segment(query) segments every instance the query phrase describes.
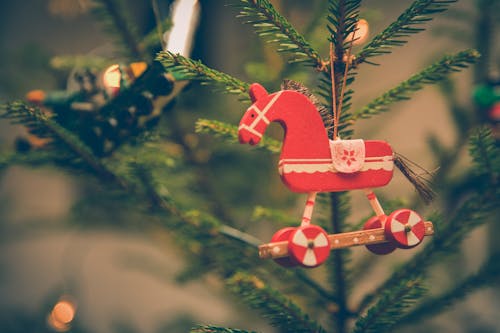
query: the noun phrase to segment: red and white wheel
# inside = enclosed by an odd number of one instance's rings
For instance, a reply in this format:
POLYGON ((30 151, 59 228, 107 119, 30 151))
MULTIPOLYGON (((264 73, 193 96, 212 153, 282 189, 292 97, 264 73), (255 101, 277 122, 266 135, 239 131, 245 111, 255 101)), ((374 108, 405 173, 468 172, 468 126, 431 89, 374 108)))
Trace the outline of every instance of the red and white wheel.
POLYGON ((425 235, 425 226, 424 221, 418 213, 408 209, 399 209, 390 214, 385 225, 385 233, 388 238, 394 241, 396 246, 405 249, 414 247, 421 243, 425 235))
MULTIPOLYGON (((294 227, 289 227, 278 230, 275 234, 274 234, 271 240, 271 242, 273 242, 288 241, 292 232, 296 230, 296 228, 294 227)), ((282 257, 284 258, 279 258, 273 259, 275 262, 284 267, 293 267, 298 265, 299 264, 292 259, 293 258, 287 257, 282 257)))
MULTIPOLYGON (((371 252, 378 255, 383 255, 391 253, 395 250, 396 250, 397 246, 392 242, 385 242, 387 243, 374 244, 366 245, 366 248, 371 252)), ((369 219, 363 226, 363 230, 375 229, 384 227, 383 226, 383 225, 379 218, 375 216, 369 219)))
POLYGON ((288 246, 290 257, 301 265, 309 268, 321 265, 327 258, 330 252, 330 243, 326 232, 321 227, 314 225, 308 225, 299 227, 292 233, 290 235, 288 246))

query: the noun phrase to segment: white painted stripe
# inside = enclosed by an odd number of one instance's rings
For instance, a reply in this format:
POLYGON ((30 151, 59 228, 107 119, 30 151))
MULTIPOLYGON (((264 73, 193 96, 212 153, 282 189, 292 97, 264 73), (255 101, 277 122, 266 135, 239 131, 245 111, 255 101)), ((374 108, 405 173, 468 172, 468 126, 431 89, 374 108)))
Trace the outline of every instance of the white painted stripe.
MULTIPOLYGON (((312 173, 319 172, 323 173, 327 172, 334 173, 338 173, 338 171, 333 168, 331 164, 327 163, 309 164, 291 164, 283 163, 279 165, 280 172, 285 174, 292 173, 312 173)), ((360 172, 372 170, 377 170, 392 171, 394 165, 392 161, 387 161, 385 162, 365 162, 360 170, 360 172)))
POLYGON ((262 137, 262 134, 255 130, 255 129, 248 126, 244 124, 239 126, 238 131, 241 131, 239 130, 244 129, 257 136, 260 138, 262 137))
POLYGON ((408 224, 413 227, 414 226, 422 220, 420 218, 415 212, 411 211, 410 214, 408 221, 408 224))
POLYGON ((266 116, 266 114, 271 107, 273 106, 280 96, 283 91, 278 91, 275 95, 262 111, 255 105, 251 105, 250 109, 254 110, 258 115, 248 127, 248 129, 250 129, 254 130, 257 125, 259 124, 260 120, 264 120, 265 123, 268 124, 270 123, 269 119, 266 116))
POLYGON ((404 224, 400 222, 395 219, 391 222, 391 229, 392 233, 395 233, 400 232, 405 230, 405 226, 404 224))
POLYGON ((328 246, 328 241, 326 236, 322 233, 319 233, 314 240, 314 246, 317 247, 324 247, 328 246))
POLYGON ((303 230, 297 230, 297 231, 294 235, 292 242, 296 245, 304 247, 306 247, 308 246, 308 242, 307 238, 303 232, 301 231, 303 230))
POLYGON ((407 233, 407 245, 409 246, 413 246, 419 243, 420 241, 418 237, 412 232, 414 231, 411 231, 407 233))
POLYGON ((314 266, 317 264, 317 260, 313 250, 311 249, 307 249, 302 263, 306 266, 314 266))

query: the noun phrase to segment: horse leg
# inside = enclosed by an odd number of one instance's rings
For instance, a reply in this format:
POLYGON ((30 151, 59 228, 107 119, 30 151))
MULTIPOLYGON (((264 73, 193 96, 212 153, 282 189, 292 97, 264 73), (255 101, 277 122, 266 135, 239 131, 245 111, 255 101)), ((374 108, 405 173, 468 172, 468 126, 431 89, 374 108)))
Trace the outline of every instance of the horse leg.
POLYGON ((310 224, 311 218, 313 211, 315 203, 317 192, 309 192, 307 198, 305 207, 301 223, 301 226, 305 226, 310 224))
MULTIPOLYGON (((376 216, 369 219, 365 224, 363 228, 365 230, 379 228, 384 228, 387 220, 387 216, 373 191, 370 189, 365 189, 365 194, 369 201, 371 206, 374 211, 376 216)), ((366 248, 370 251, 375 254, 381 255, 388 254, 392 252, 396 249, 396 245, 392 242, 378 244, 366 245, 366 248)))
POLYGON ((387 217, 384 211, 375 194, 371 189, 365 189, 365 194, 368 199, 373 210, 382 223, 385 223, 387 217))

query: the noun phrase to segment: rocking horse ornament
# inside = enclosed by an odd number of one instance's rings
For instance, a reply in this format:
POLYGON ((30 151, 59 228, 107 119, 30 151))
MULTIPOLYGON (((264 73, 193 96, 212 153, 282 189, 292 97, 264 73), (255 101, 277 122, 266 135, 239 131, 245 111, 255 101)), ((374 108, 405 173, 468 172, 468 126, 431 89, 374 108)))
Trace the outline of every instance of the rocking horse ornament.
POLYGON ((250 86, 249 93, 253 104, 247 110, 240 121, 238 133, 240 143, 258 144, 270 122, 278 122, 284 129, 284 138, 278 168, 281 180, 292 192, 307 193, 307 199, 301 223, 299 227, 287 227, 276 232, 270 242, 259 247, 260 258, 272 258, 280 265, 288 267, 299 265, 310 268, 321 265, 327 258, 331 250, 364 244, 374 254, 389 254, 397 248, 412 248, 421 243, 425 235, 433 235, 433 226, 431 222, 427 222, 417 213, 408 209, 398 209, 387 216, 371 189, 387 185, 393 176, 394 154, 389 144, 383 141, 373 140, 353 140, 329 139, 320 114, 309 98, 300 92, 293 90, 283 90, 270 94, 260 85, 255 83, 250 86), (317 193, 343 191, 363 189, 376 215, 365 223, 363 230, 359 231, 329 235, 320 227, 311 223, 311 218, 317 193))

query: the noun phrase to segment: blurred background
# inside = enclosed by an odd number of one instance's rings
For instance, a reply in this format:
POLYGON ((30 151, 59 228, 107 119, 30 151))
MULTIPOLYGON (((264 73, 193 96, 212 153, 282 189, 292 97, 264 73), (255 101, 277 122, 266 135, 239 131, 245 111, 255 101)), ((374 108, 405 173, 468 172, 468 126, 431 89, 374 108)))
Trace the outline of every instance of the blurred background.
MULTIPOLYGON (((211 275, 181 283, 179 277, 187 266, 182 248, 172 245, 171 234, 147 225, 148 216, 127 208, 118 193, 104 193, 97 180, 49 166, 33 168, 14 166, 0 170, 0 332, 49 332, 61 329, 47 323, 57 304, 67 305, 62 314, 77 312, 71 328, 77 332, 186 332, 195 323, 208 323, 267 332, 274 332, 265 322, 226 293, 220 281, 211 275)), ((408 44, 379 59, 380 66, 361 66, 354 88, 353 109, 357 109, 443 55, 469 47, 488 52, 477 66, 454 75, 448 85, 427 87, 382 116, 357 123, 355 137, 387 140, 395 150, 432 172, 441 167, 432 149, 433 144, 457 154, 437 183, 438 199, 433 205, 421 209, 426 213, 461 204, 446 185, 450 181, 459 182, 470 163, 452 107, 476 110, 472 97, 475 88, 489 79, 498 79, 500 59, 498 32, 498 16, 492 15, 488 29, 481 36, 486 13, 480 11, 483 1, 463 0, 426 26, 426 31, 410 38, 408 44)), ((291 216, 299 217, 304 197, 287 191, 280 182, 276 169, 277 157, 223 142, 215 138, 195 134, 194 125, 197 118, 218 119, 237 124, 245 108, 233 97, 215 93, 209 88, 194 84, 176 99, 175 120, 196 148, 195 152, 204 165, 201 169, 183 162, 171 171, 167 186, 181 201, 216 211, 232 219, 236 225, 263 240, 270 238, 274 228, 252 218, 254 207, 259 205, 281 209, 291 216), (210 185, 217 204, 202 202, 198 197, 205 191, 192 180, 200 175, 211 181, 210 185)), ((94 55, 119 60, 114 44, 89 9, 90 2, 86 0, 0 1, 0 98, 3 102, 22 98, 32 89, 54 90, 67 89, 71 71, 54 68, 54 57, 65 55, 94 55)), ((270 90, 278 90, 282 78, 293 78, 311 86, 317 83, 313 71, 298 66, 286 67, 274 48, 261 42, 251 28, 236 18, 237 11, 221 1, 201 0, 201 16, 191 57, 248 82, 259 81, 270 90)), ((431 329, 450 332, 496 332, 500 326, 500 297, 497 285, 480 290, 425 325, 431 329)), ((472 232, 454 259, 431 272, 438 277, 435 288, 442 288, 455 279, 477 269, 497 244, 498 230, 486 226, 472 232)), ((326 33, 322 23, 316 26, 309 21, 322 6, 322 1, 276 0, 272 3, 301 31, 307 31, 311 42, 324 56, 327 52, 326 33)), ((364 1, 361 16, 369 21, 371 37, 393 21, 412 1, 364 1)), ((359 277, 351 297, 355 300, 387 276, 389 269, 411 258, 411 253, 399 253, 388 257, 376 258, 370 274, 359 277)), ((400 198, 405 204, 421 206, 410 184, 397 172, 390 184, 377 192, 383 197, 400 198)), ((155 29, 154 16, 149 2, 124 1, 142 33, 155 29)), ((16 138, 27 133, 2 121, 0 125, 0 147, 4 152, 16 146, 16 138)), ((370 213, 370 208, 362 194, 354 192, 351 220, 356 221, 370 213)), ((159 1, 161 15, 168 16, 170 1, 159 1)), ((365 249, 355 249, 355 260, 367 260, 365 249)), ((281 130, 276 126, 272 132, 278 138, 281 130)))

